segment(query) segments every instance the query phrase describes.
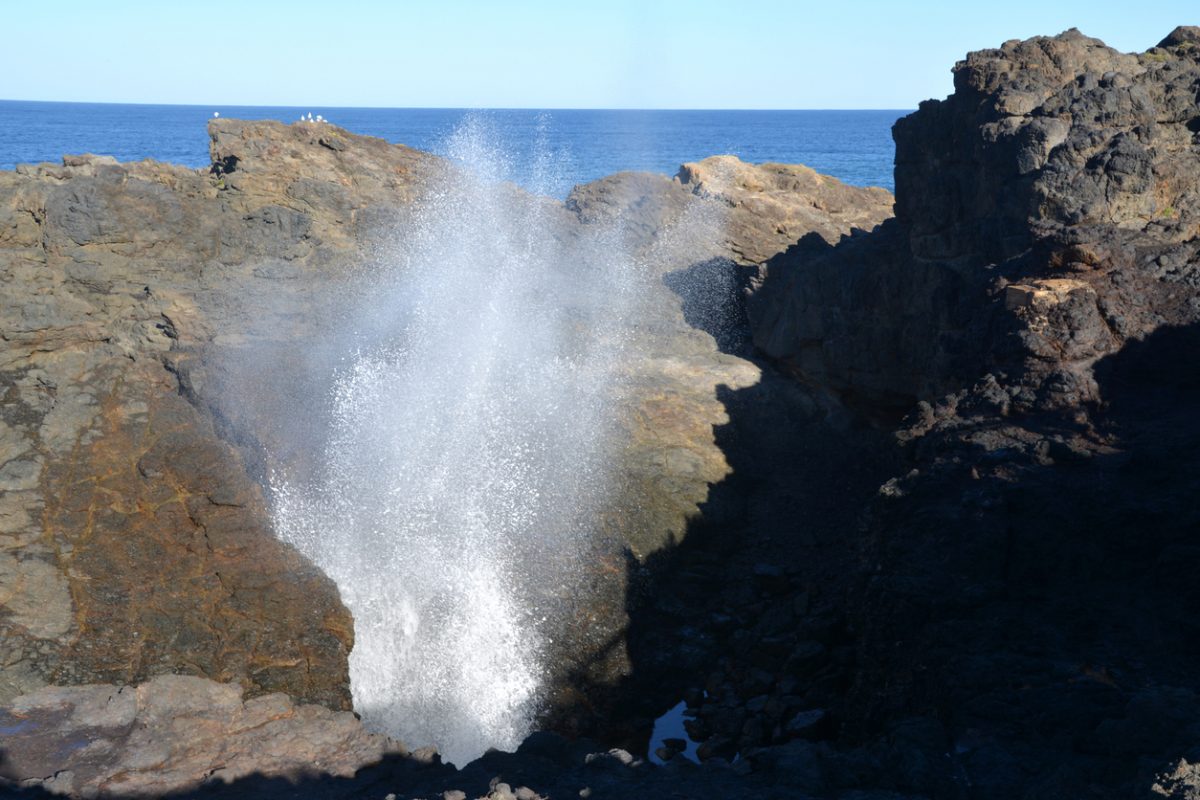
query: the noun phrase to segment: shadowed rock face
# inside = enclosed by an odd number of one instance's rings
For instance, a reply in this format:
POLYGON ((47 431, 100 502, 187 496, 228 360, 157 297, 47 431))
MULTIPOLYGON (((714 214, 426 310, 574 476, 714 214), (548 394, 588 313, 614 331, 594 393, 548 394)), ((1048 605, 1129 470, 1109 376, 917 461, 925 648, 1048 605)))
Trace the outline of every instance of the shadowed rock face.
POLYGON ((922 731, 931 753, 941 749, 972 797, 1097 795, 1123 797, 1152 792, 1183 797, 1195 792, 1196 657, 1195 510, 1195 351, 1200 315, 1200 52, 1197 28, 1181 28, 1143 54, 1121 54, 1073 30, 971 54, 955 68, 955 94, 926 104, 896 125, 896 218, 875 232, 830 246, 809 238, 768 263, 750 309, 755 341, 802 380, 838 396, 877 422, 896 424, 907 464, 870 505, 860 551, 861 579, 847 591, 848 626, 855 631, 856 666, 841 709, 843 743, 881 742, 903 727, 922 731))

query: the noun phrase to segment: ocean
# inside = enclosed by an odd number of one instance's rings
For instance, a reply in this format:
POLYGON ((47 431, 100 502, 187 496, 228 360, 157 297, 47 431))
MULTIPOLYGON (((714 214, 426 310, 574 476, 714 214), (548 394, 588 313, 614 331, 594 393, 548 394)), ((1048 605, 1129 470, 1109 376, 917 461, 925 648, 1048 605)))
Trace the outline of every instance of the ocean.
POLYGON ((801 163, 855 185, 893 187, 891 126, 906 110, 701 111, 671 110, 512 110, 250 107, 66 103, 0 100, 0 169, 11 170, 18 163, 59 161, 64 154, 92 153, 116 156, 121 161, 149 158, 196 167, 209 164, 206 124, 216 111, 226 118, 296 120, 303 114, 319 114, 354 133, 374 136, 444 155, 451 135, 468 117, 484 125, 511 167, 509 179, 528 186, 532 179, 526 166, 538 155, 551 165, 549 179, 540 174, 537 188, 564 197, 572 186, 625 170, 653 171, 673 176, 681 164, 717 154, 733 154, 749 162, 801 163))

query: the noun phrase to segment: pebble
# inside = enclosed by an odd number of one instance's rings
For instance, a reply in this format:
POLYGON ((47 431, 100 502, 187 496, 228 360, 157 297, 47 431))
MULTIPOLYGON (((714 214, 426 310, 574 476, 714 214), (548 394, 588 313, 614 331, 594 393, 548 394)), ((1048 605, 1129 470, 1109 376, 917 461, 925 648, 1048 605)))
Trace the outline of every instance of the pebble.
POLYGON ((617 748, 615 748, 609 751, 609 755, 615 758, 622 764, 627 766, 632 765, 635 760, 632 754, 625 750, 617 748))
POLYGON ((498 783, 488 796, 489 800, 517 800, 511 789, 510 785, 506 783, 498 783))

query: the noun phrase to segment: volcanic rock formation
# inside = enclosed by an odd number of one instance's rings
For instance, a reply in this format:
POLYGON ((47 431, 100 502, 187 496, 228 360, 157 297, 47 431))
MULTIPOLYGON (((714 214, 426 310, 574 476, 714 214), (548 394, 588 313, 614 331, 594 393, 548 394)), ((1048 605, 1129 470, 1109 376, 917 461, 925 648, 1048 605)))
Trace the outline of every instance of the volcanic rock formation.
MULTIPOLYGON (((839 719, 843 741, 863 741, 913 719, 933 752, 944 752, 973 797, 1064 796, 1089 791, 1114 798, 1144 792, 1181 757, 1193 760, 1200 696, 1191 665, 1197 656, 1195 445, 1200 432, 1190 417, 1198 383, 1194 363, 1200 301, 1200 30, 1182 27, 1145 54, 1121 54, 1075 31, 971 54, 955 68, 955 95, 929 103, 896 124, 896 217, 873 234, 830 246, 810 238, 770 261, 749 309, 756 343, 802 381, 829 392, 876 421, 896 421, 907 462, 870 505, 861 557, 862 583, 848 594, 846 620, 856 653, 839 719)), ((1164 784, 1182 796, 1185 770, 1164 784)), ((949 788, 908 787, 951 797, 949 788)))

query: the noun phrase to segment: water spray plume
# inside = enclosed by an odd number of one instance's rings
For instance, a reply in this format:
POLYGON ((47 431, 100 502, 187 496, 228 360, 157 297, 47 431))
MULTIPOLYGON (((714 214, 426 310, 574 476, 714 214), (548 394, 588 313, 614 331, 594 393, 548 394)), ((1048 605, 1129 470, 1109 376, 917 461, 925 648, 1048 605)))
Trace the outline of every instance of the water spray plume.
MULTIPOLYGON (((329 402, 332 429, 313 480, 274 476, 276 530, 332 576, 355 620, 356 642, 349 661, 354 705, 367 724, 418 746, 433 743, 450 762, 463 763, 492 747, 513 749, 531 728, 557 625, 563 624, 555 598, 568 599, 591 526, 610 495, 613 403, 644 271, 611 230, 562 237, 562 206, 502 182, 512 168, 489 142, 484 122, 476 118, 456 131, 448 151, 460 166, 426 197, 359 294, 367 298, 341 332, 348 354, 336 373, 329 402)), ((534 162, 535 175, 552 184, 549 156, 534 162)))

